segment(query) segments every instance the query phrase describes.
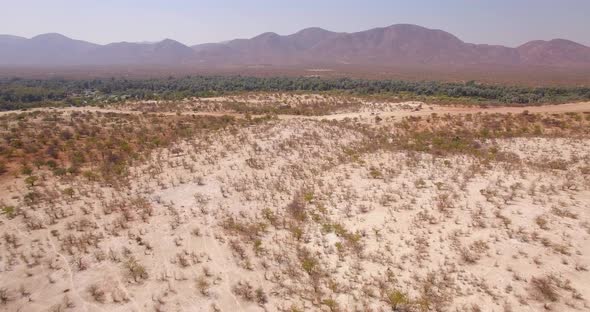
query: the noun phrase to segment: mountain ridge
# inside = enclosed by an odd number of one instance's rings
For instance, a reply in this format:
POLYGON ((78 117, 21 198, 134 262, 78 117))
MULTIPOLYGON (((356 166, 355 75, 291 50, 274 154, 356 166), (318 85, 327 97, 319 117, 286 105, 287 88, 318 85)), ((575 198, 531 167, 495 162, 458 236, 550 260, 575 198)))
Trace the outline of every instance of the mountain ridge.
POLYGON ((217 43, 210 43, 188 46, 172 39, 166 39, 153 43, 120 42, 102 45, 74 39, 55 33, 41 34, 30 39, 8 35, 0 35, 0 65, 33 65, 56 66, 93 65, 194 65, 209 67, 232 65, 266 65, 281 66, 322 64, 389 65, 440 65, 463 66, 476 65, 578 67, 590 67, 590 47, 566 39, 534 40, 514 48, 505 46, 467 43, 449 32, 408 24, 396 24, 352 33, 335 32, 316 27, 305 28, 293 34, 283 35, 267 32, 248 39, 238 39, 217 43))

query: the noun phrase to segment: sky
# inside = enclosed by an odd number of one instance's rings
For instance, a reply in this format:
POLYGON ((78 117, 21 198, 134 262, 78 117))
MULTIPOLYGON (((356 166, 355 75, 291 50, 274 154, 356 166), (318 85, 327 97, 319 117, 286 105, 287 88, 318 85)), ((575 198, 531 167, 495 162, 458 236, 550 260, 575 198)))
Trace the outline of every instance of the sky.
POLYGON ((367 0, 133 0, 0 0, 0 34, 18 35, 29 38, 42 33, 59 33, 69 37, 99 43, 157 41, 168 38, 190 45, 209 42, 218 42, 238 38, 248 38, 270 31, 283 35, 290 34, 307 27, 321 27, 333 31, 352 32, 401 23, 407 23, 450 32, 466 42, 477 43, 500 44, 514 47, 531 40, 560 38, 569 39, 590 46, 590 0, 367 0))

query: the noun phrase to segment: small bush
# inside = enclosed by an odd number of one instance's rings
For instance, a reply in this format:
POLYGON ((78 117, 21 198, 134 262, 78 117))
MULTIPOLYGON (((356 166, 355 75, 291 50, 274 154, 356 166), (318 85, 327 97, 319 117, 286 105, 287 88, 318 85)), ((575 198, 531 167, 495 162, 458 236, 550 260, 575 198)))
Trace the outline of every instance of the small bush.
POLYGON ((103 303, 107 302, 106 301, 106 293, 103 288, 97 285, 98 284, 94 284, 90 286, 88 290, 96 302, 103 303))
POLYGON ((548 277, 542 277, 538 278, 534 277, 531 280, 531 284, 535 293, 539 295, 543 299, 548 300, 554 302, 558 301, 560 296, 559 295, 555 280, 550 276, 548 277))
POLYGON ((0 303, 1 305, 5 305, 11 300, 8 289, 4 288, 0 288, 0 303))
POLYGON ((408 298, 407 294, 404 293, 398 290, 395 290, 388 293, 387 296, 386 300, 387 302, 391 307, 393 311, 397 311, 406 307, 410 302, 409 298, 408 298))
POLYGON ((247 301, 253 301, 256 297, 256 293, 254 290, 253 286, 247 281, 240 281, 232 288, 232 292, 236 295, 247 301))
POLYGON ((0 213, 7 216, 8 219, 10 219, 14 218, 16 214, 16 210, 14 206, 4 206, 0 209, 0 213))
POLYGON ((341 310, 337 301, 331 298, 329 298, 327 299, 322 300, 322 304, 326 306, 327 306, 330 311, 331 312, 336 312, 341 310))
POLYGON ((130 258, 125 264, 125 266, 127 270, 129 275, 135 282, 139 282, 139 281, 148 279, 149 275, 145 267, 141 264, 134 258, 130 258))
POLYGON ((210 286, 211 286, 209 281, 207 280, 205 276, 199 276, 196 281, 196 284, 197 288, 202 295, 205 296, 209 296, 209 290, 210 286))
POLYGON ((30 176, 25 179, 25 183, 31 187, 35 186, 36 181, 37 183, 38 177, 34 176, 30 176))
POLYGON ((259 288, 256 289, 256 294, 255 292, 256 298, 256 300, 259 305, 264 305, 268 302, 268 298, 266 294, 263 289, 259 287, 259 288))
POLYGON ((305 221, 306 217, 307 217, 306 212, 306 205, 304 201, 304 196, 301 195, 301 193, 296 193, 292 201, 287 206, 287 211, 292 218, 299 221, 305 221))
POLYGON ((542 216, 538 216, 535 220, 535 221, 540 228, 544 230, 548 230, 549 229, 548 225, 548 221, 542 216))

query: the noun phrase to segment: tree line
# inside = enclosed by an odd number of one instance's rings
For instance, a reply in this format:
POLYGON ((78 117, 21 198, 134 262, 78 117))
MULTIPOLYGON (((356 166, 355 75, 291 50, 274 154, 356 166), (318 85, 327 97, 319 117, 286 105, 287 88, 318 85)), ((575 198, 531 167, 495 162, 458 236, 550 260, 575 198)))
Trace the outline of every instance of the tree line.
POLYGON ((539 87, 535 88, 515 86, 488 85, 475 82, 457 83, 430 81, 378 80, 353 79, 349 78, 327 79, 308 77, 258 77, 236 76, 188 76, 180 78, 140 79, 136 80, 120 78, 81 80, 49 79, 44 80, 12 78, 0 80, 0 110, 8 110, 47 106, 63 106, 92 105, 97 103, 127 99, 147 100, 151 99, 172 100, 194 97, 205 97, 240 92, 285 92, 302 91, 315 92, 336 91, 359 95, 390 95, 403 94, 407 97, 411 97, 447 100, 461 100, 465 102, 495 104, 493 103, 522 105, 590 100, 590 87, 539 87))

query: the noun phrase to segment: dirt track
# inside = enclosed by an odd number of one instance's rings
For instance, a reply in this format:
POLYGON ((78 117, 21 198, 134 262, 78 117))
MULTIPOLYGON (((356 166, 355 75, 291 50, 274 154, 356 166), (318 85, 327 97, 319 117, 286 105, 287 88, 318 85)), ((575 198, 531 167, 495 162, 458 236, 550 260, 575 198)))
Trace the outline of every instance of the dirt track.
MULTIPOLYGON (((528 111, 531 113, 554 113, 577 112, 590 112, 590 102, 583 102, 579 103, 572 103, 556 105, 537 106, 517 107, 495 107, 491 108, 471 107, 459 107, 437 106, 433 106, 433 109, 425 109, 417 111, 403 110, 391 112, 375 113, 370 112, 337 114, 333 115, 305 117, 296 116, 294 117, 301 118, 326 119, 337 120, 341 120, 347 118, 379 116, 382 117, 396 117, 419 116, 426 116, 435 113, 440 115, 449 114, 465 114, 488 113, 511 113, 516 114, 528 111)), ((295 116, 282 115, 281 118, 292 118, 295 116)))

